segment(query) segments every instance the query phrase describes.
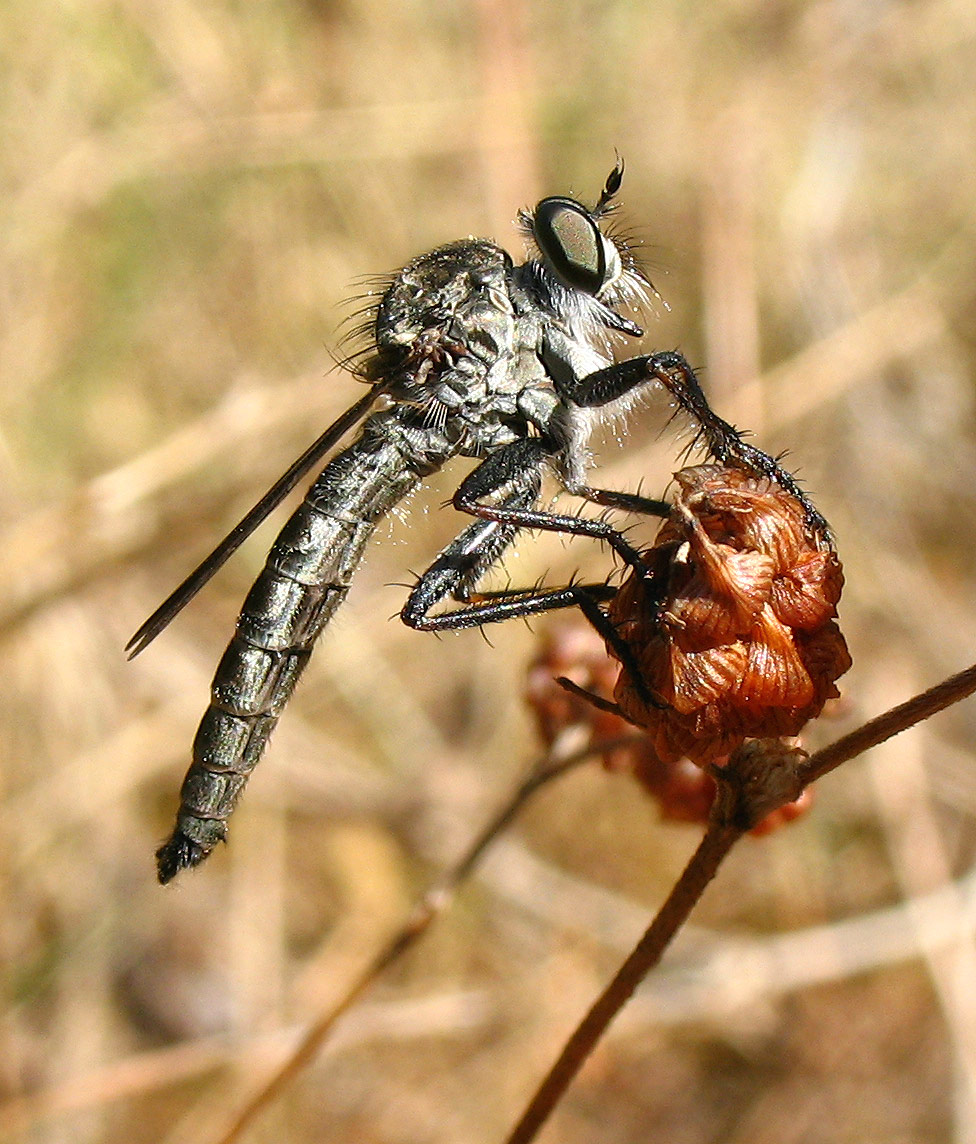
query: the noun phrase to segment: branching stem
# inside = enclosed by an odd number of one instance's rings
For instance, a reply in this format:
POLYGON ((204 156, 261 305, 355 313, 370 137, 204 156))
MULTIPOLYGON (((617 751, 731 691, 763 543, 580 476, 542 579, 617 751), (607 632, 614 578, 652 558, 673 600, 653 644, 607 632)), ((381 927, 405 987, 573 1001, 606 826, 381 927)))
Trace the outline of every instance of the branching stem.
POLYGON ((655 918, 616 975, 570 1037, 555 1064, 537 1090, 505 1144, 531 1144, 606 1029, 650 970, 658 964, 665 950, 691 912, 729 851, 749 827, 773 810, 795 798, 811 782, 858 755, 976 692, 976 664, 879 716, 808 758, 773 741, 754 741, 739 748, 724 767, 709 770, 719 785, 712 816, 702 841, 655 918))
POLYGON ((657 965, 671 940, 686 920, 727 853, 742 833, 738 828, 715 824, 709 827, 699 846, 656 917, 616 975, 573 1033, 552 1069, 540 1086, 519 1122, 507 1140, 507 1144, 529 1144, 558 1102, 603 1033, 649 971, 657 965))

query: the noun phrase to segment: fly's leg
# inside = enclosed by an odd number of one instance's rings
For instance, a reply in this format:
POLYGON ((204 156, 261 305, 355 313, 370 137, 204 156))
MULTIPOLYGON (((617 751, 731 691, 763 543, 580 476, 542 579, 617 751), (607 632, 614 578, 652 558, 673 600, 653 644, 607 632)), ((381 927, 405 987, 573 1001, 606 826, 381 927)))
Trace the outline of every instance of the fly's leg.
POLYGON ((571 607, 578 607, 587 615, 598 613, 609 624, 596 602, 610 600, 617 590, 608 584, 572 584, 559 588, 547 589, 539 587, 481 592, 474 591, 477 582, 494 565, 501 553, 512 541, 516 529, 503 528, 492 522, 479 522, 468 527, 443 549, 439 556, 419 578, 400 613, 403 622, 416 630, 436 632, 465 629, 515 618, 522 618, 571 607), (459 600, 463 606, 432 615, 433 609, 448 599, 459 600))
MULTIPOLYGON (((831 534, 827 522, 805 496, 793 477, 765 452, 743 441, 742 433, 712 410, 692 368, 682 355, 673 351, 664 351, 623 361, 574 381, 562 384, 560 390, 565 399, 582 408, 600 407, 610 403, 649 381, 659 381, 695 423, 710 455, 720 463, 732 462, 776 482, 803 504, 807 526, 814 532, 829 540, 831 534)), ((572 487, 571 492, 589 495, 572 487)), ((592 496, 599 503, 608 503, 592 496)))
MULTIPOLYGON (((556 678, 555 682, 567 692, 585 700, 586 702, 600 710, 626 720, 627 718, 618 704, 594 692, 580 686, 568 678, 563 676, 556 678)), ((633 678, 641 678, 637 676, 633 678)))
POLYGON ((664 518, 670 515, 672 507, 668 501, 615 490, 605 490, 575 483, 567 486, 567 490, 574 495, 605 507, 635 514, 658 516, 664 518))
POLYGON ((599 604, 612 598, 617 590, 606 583, 583 584, 578 583, 552 589, 513 589, 474 594, 466 586, 479 559, 472 561, 471 545, 490 524, 478 524, 465 529, 441 554, 426 572, 422 574, 401 612, 402 621, 416 630, 439 632, 464 629, 515 618, 523 618, 576 606, 595 629, 613 649, 614 653, 634 681, 641 700, 650 706, 661 705, 650 693, 630 648, 599 604), (449 597, 465 600, 464 606, 435 614, 430 611, 449 597))
POLYGON ((463 607, 432 615, 429 610, 454 593, 449 579, 438 566, 444 557, 450 558, 450 544, 435 564, 421 577, 401 612, 401 618, 408 626, 425 631, 459 630, 514 618, 523 618, 576 606, 613 651, 615 656, 629 674, 642 701, 652 707, 662 706, 647 687, 641 670, 628 644, 599 604, 613 598, 617 590, 606 583, 573 584, 553 589, 515 589, 476 594, 463 607))
MULTIPOLYGON (((529 507, 515 503, 511 499, 492 504, 491 498, 497 495, 498 490, 519 479, 520 474, 532 471, 539 472, 544 461, 552 455, 552 448, 544 438, 526 438, 503 447, 489 457, 462 482, 452 500, 454 508, 486 521, 521 529, 526 528, 594 538, 607 543, 636 574, 643 576, 646 570, 639 551, 632 546, 621 533, 606 521, 534 509, 535 495, 529 507)), ((623 493, 588 489, 592 499, 612 507, 642 506, 636 511, 667 512, 663 503, 623 493)))
MULTIPOLYGON (((617 641, 616 631, 598 605, 598 601, 610 600, 617 590, 606 584, 573 584, 553 589, 514 589, 472 594, 462 607, 433 615, 429 611, 454 593, 450 586, 450 577, 442 574, 436 563, 420 577, 401 612, 401 620, 416 630, 437 632, 464 629, 515 618, 522 618, 577 606, 597 628, 617 641)), ((448 554, 449 546, 442 555, 448 554)))
POLYGON ((519 528, 528 527, 605 539, 641 574, 647 571, 639 553, 605 522, 537 511, 535 507, 541 484, 541 467, 549 452, 542 440, 534 438, 513 443, 487 459, 462 483, 454 499, 455 506, 484 517, 461 532, 421 576, 400 613, 407 626, 426 631, 458 630, 576 606, 607 643, 634 680, 642 701, 653 707, 660 705, 647 688, 630 648, 599 604, 612 598, 617 590, 608 584, 571 584, 558 588, 512 589, 476 594, 476 585, 511 544, 519 528), (433 609, 450 597, 463 603, 459 608, 432 614, 433 609), (501 502, 490 506, 476 501, 474 497, 498 496, 501 489, 501 502))
MULTIPOLYGON (((442 552, 418 580, 400 614, 407 626, 426 631, 457 630, 577 604, 575 589, 544 590, 540 589, 510 590, 475 595, 477 584, 500 559, 517 534, 518 524, 513 521, 478 520, 463 530, 442 552), (463 607, 431 616, 432 609, 448 598, 463 602, 463 607)), ((525 439, 503 449, 483 462, 461 485, 475 480, 482 494, 496 499, 498 511, 519 516, 533 511, 540 494, 543 464, 550 451, 540 439, 525 439)))

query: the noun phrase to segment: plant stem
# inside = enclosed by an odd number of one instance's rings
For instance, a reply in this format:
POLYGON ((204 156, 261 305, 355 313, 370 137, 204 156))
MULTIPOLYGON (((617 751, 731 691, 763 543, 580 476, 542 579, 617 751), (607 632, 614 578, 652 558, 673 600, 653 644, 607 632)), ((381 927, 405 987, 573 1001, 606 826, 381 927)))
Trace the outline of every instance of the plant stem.
POLYGON ((652 923, 609 985, 592 1007, 570 1038, 550 1072, 539 1087, 522 1117, 507 1140, 507 1144, 530 1144, 609 1025, 646 975, 658 962, 677 930, 682 926, 726 855, 742 833, 738 828, 712 823, 684 871, 652 923))

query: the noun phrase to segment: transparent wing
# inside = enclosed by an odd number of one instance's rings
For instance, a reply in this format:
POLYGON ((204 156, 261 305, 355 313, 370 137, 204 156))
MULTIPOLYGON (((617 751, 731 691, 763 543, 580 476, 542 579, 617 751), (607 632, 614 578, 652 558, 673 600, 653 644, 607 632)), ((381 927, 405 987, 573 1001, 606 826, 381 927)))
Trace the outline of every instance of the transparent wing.
POLYGON ((134 634, 125 647, 130 659, 142 652, 191 600, 265 518, 288 494, 310 468, 336 445, 339 441, 367 412, 389 383, 385 379, 374 384, 366 394, 335 421, 285 472, 221 542, 162 603, 134 634))

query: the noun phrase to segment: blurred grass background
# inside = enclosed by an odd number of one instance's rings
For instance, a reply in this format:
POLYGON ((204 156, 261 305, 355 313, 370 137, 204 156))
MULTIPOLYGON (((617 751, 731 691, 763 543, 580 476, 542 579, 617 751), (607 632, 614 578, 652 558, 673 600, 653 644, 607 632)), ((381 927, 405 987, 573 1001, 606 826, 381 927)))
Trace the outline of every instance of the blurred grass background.
MULTIPOLYGON (((301 1026, 334 997, 507 791, 537 750, 520 689, 537 637, 520 623, 436 640, 395 623, 405 583, 463 523, 441 506, 465 468, 442 474, 381 537, 311 666, 233 823, 232 844, 169 891, 154 884, 151 852, 166 833, 213 668, 275 528, 269 524, 144 656, 126 664, 126 637, 313 437, 362 392, 334 363, 357 277, 391 270, 419 251, 464 234, 491 234, 519 255, 515 210, 553 192, 595 198, 618 149, 628 162, 621 210, 670 309, 648 319, 647 347, 680 347, 702 372, 715 406, 795 467, 835 527, 849 579, 841 614, 855 660, 840 716, 811 730, 814 746, 973 659, 976 102, 976 7, 957 0, 741 0, 538 4, 284 0, 12 0, 0 8, 0 561, 2 648, 0 807, 0 1137, 16 1142, 209 1142, 301 1026)), ((969 704, 829 777, 807 820, 737 852, 670 958, 597 1052, 543 1139, 574 1142, 976 1141, 976 965, 973 953, 974 725, 969 704)), ((637 787, 590 766, 542 793, 431 936, 391 973, 248 1140, 422 1142, 500 1140, 576 1020, 637 937, 698 839, 694 829, 662 825, 637 787)), ((608 486, 662 488, 679 455, 663 402, 650 401, 600 454, 608 486)), ((583 543, 535 536, 507 564, 515 582, 605 570, 607 557, 583 543)))

